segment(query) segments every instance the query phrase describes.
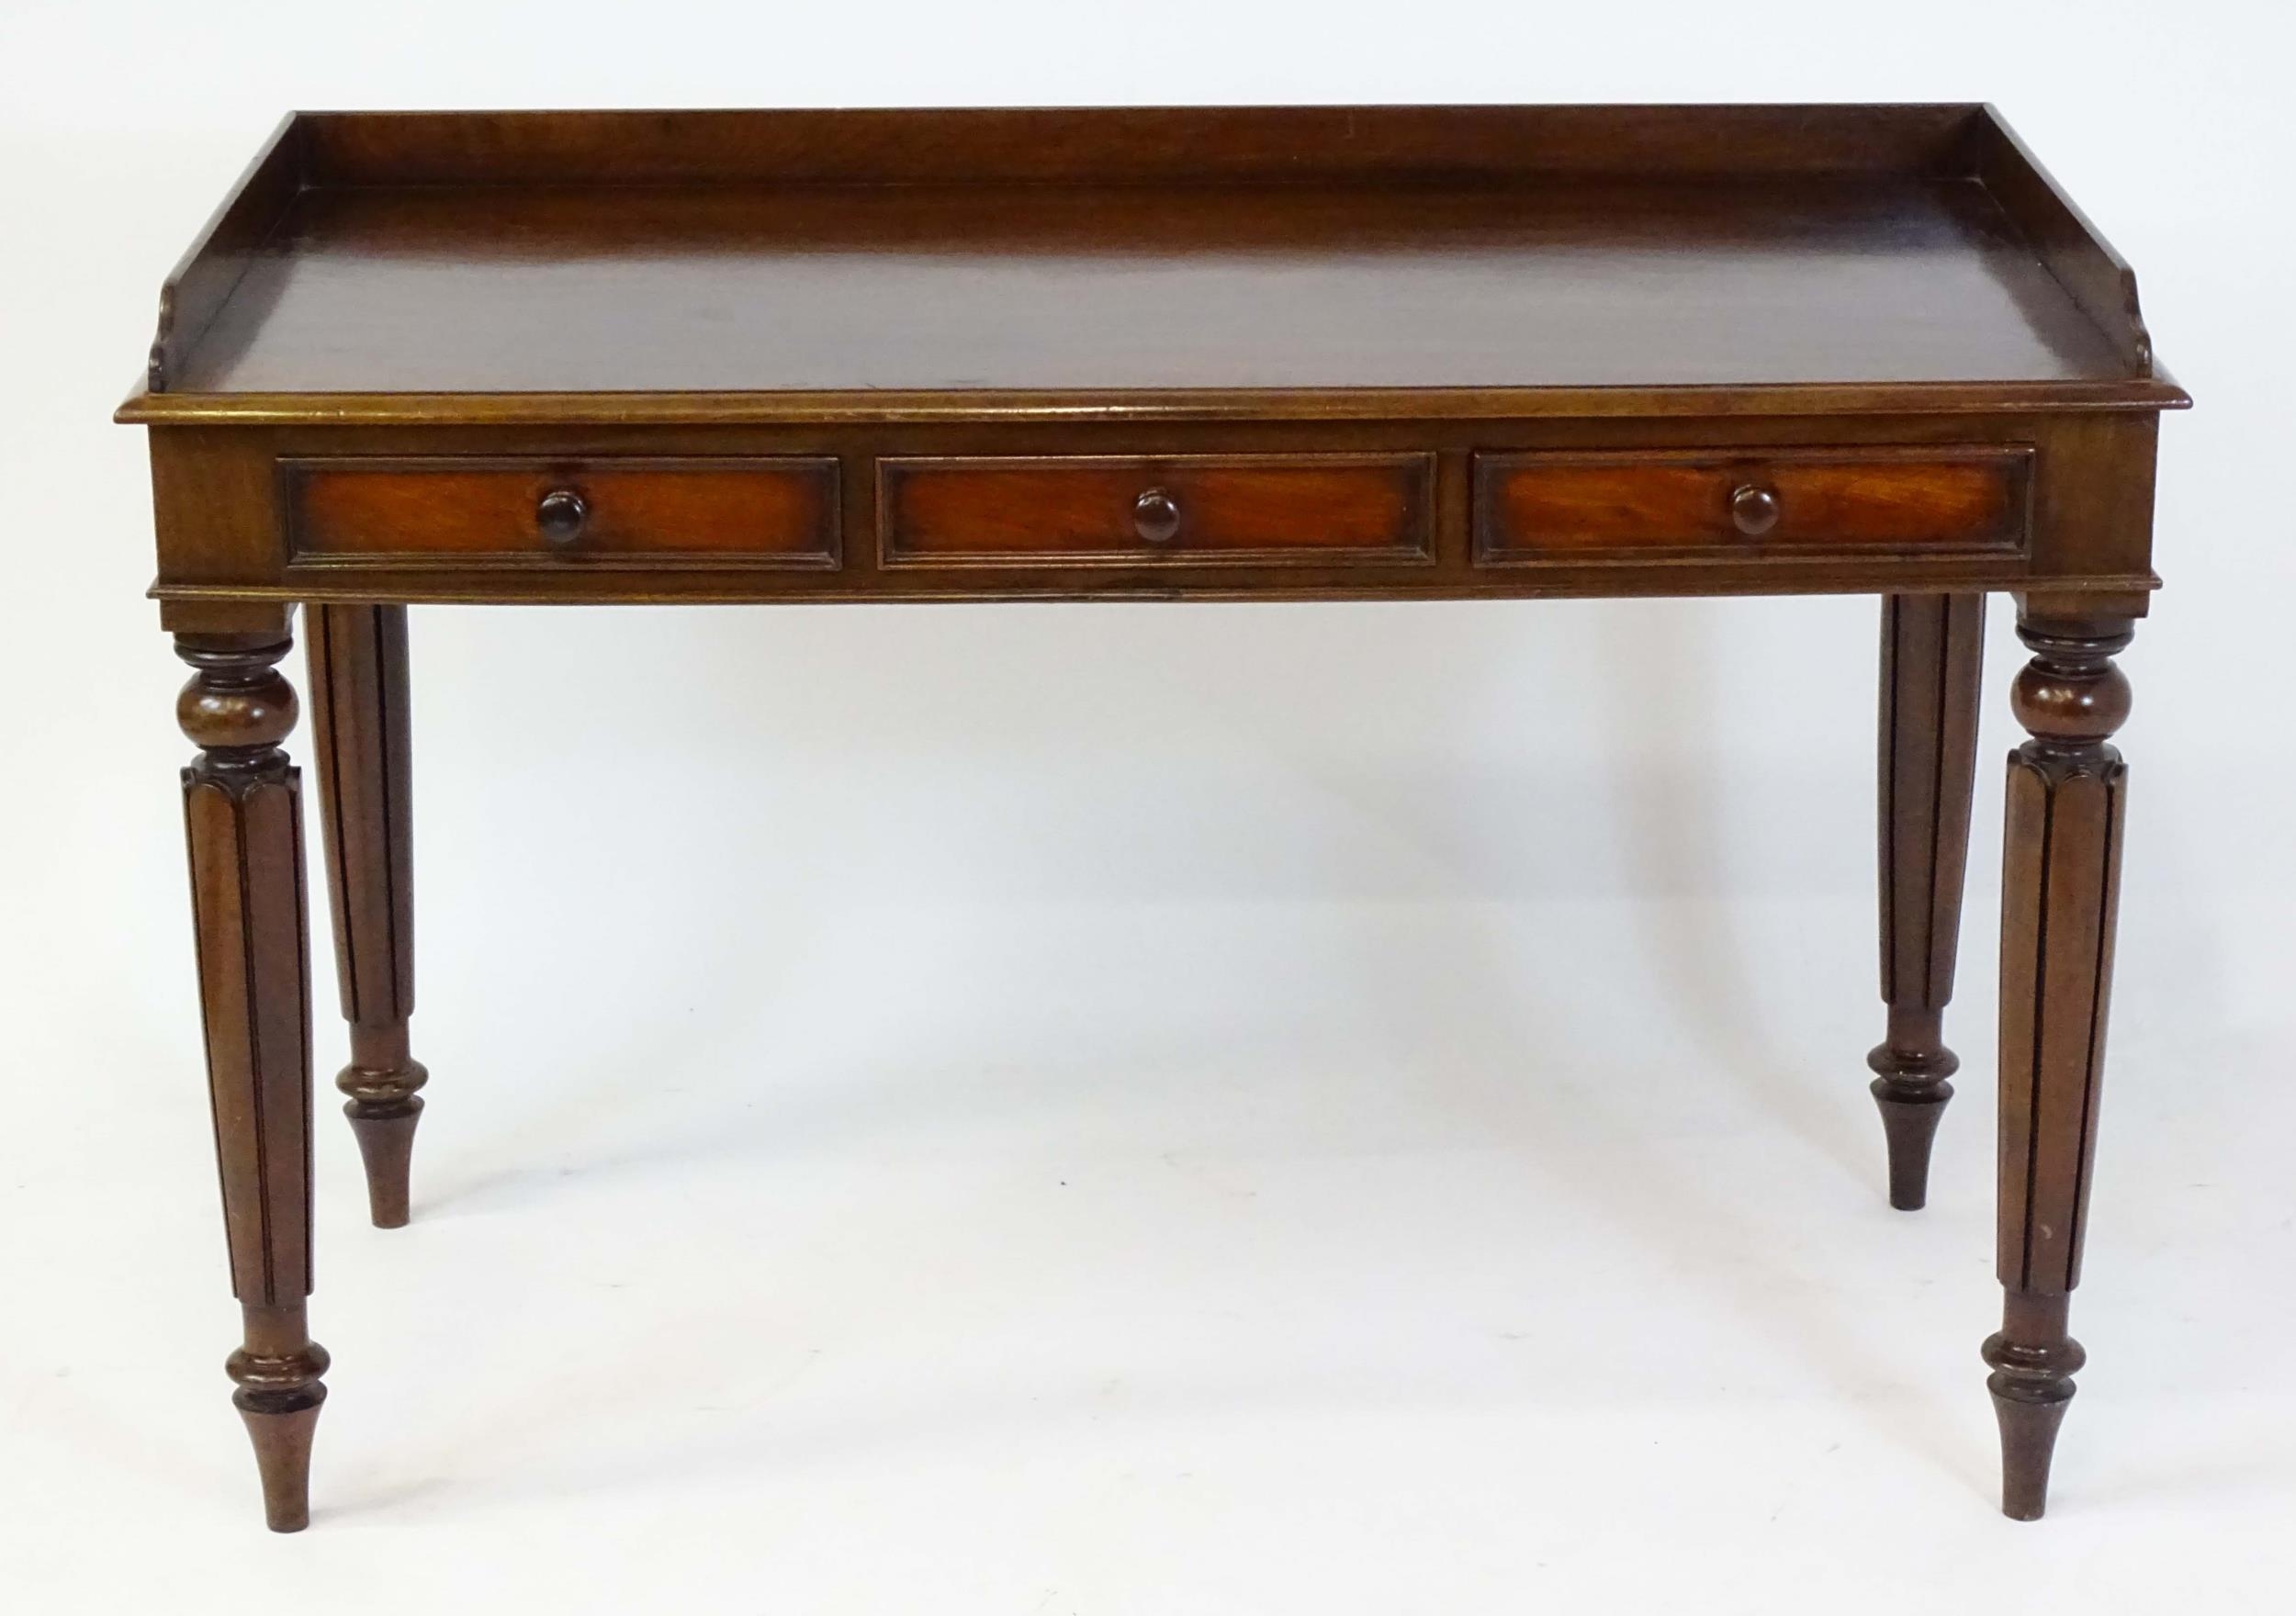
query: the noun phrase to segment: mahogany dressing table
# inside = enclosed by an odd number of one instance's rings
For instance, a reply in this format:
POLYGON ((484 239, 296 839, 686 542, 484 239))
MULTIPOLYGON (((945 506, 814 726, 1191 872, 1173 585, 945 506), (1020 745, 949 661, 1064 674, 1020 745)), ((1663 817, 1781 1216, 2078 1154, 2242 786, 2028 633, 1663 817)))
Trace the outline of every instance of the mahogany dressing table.
POLYGON ((1443 598, 1857 593, 1881 596, 1879 826, 1883 1040, 1871 1055, 1894 1206, 1918 1208, 1956 1058, 1943 1040, 1970 815, 1985 596, 2010 593, 2031 657, 2009 694, 2027 737, 2008 758, 1998 1084, 2000 1329, 1985 1342, 2011 1516, 2042 1514, 2053 1442, 2084 1353, 2068 1333, 2097 1120, 2124 802, 2122 650, 2148 603, 2157 415, 2189 401, 2154 365, 2131 273, 1989 107, 1877 106, 296 115, 280 128, 165 286, 146 385, 118 414, 150 430, 163 623, 194 671, 178 709, 197 754, 183 772, 202 1005, 231 1281, 245 1334, 228 1362, 276 1530, 305 1525, 309 1454, 329 1358, 310 1336, 311 1018, 296 693, 279 668, 303 607, 312 762, 351 1061, 339 1077, 379 1227, 402 1225, 425 1070, 412 1056, 408 603, 1443 598))

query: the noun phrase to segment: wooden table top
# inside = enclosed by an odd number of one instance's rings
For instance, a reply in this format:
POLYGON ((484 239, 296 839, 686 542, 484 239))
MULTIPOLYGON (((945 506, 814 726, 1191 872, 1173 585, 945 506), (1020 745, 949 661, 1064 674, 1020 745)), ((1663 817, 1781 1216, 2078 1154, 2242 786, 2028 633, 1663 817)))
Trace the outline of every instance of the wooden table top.
POLYGON ((547 419, 584 407, 618 415, 859 413, 876 409, 1231 408, 1271 413, 1391 413, 1396 397, 1504 413, 1710 409, 1822 388, 1829 408, 2088 405, 2156 409, 2183 400, 2153 369, 2127 273, 1985 108, 1526 108, 967 113, 306 115, 291 120, 172 284, 150 388, 125 419, 431 420, 458 408, 547 419))
POLYGON ((1222 388, 1588 387, 1834 382, 2114 379, 2123 372, 2106 339, 2043 266, 1988 194, 1974 182, 1817 178, 1792 182, 1603 183, 1431 188, 934 186, 313 190, 305 194, 185 365, 184 387, 221 392, 1222 388))

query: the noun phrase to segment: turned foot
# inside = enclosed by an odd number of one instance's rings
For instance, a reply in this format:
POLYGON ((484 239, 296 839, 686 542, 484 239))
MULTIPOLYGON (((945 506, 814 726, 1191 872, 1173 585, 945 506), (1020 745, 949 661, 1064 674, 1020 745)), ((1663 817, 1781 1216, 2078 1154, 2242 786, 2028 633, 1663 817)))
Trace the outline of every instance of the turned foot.
POLYGON ((1868 1064, 1877 1074, 1870 1086, 1883 1120, 1888 1156, 1889 1201, 1894 1208, 1915 1211, 1924 1206, 1933 1141, 1945 1107, 1954 1093, 1950 1078, 1959 1069, 1959 1058, 1941 1041, 1939 1010, 1892 1010, 1890 1037, 1868 1054, 1868 1064))
POLYGON ((1981 1354, 1993 1370, 1987 1380, 1999 1428, 2002 1461, 2002 1509, 2011 1519, 2029 1521, 2043 1516, 2055 1440, 2065 1410, 2077 1389, 2073 1376, 2086 1363, 2083 1349, 2065 1333, 2067 1297, 2011 1297, 2004 1330, 1986 1339, 1981 1354))
POLYGON ((237 1384, 233 1397, 254 1448, 268 1527, 281 1532, 300 1531, 309 1524, 309 1476, 313 1431, 327 1390, 321 1378, 331 1362, 324 1349, 308 1340, 301 1306, 247 1309, 249 1340, 283 1342, 280 1351, 262 1351, 242 1347, 227 1360, 227 1371, 237 1384))
POLYGON ((371 1220, 375 1227, 392 1229, 409 1223, 411 1149, 424 1103, 418 1094, 429 1078, 426 1069, 406 1053, 406 1026, 402 1023, 386 1030, 353 1027, 353 1062, 336 1077, 337 1087, 346 1097, 344 1111, 359 1148, 366 1177, 371 1220))
POLYGON ((411 1097, 388 1109, 375 1109, 358 1099, 348 1100, 343 1108, 359 1149, 367 1183, 371 1223, 377 1229, 400 1229, 410 1222, 410 1181, 412 1141, 422 1106, 421 1098, 411 1097))

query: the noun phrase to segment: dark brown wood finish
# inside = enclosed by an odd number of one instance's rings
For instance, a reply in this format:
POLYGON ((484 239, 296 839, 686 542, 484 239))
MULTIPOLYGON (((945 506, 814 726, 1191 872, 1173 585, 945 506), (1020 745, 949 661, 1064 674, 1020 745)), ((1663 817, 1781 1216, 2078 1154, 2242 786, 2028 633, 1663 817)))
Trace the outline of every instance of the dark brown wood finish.
POLYGON ((2152 342, 2140 309, 2134 271, 2067 196, 2006 121, 1987 109, 1988 115, 1964 125, 1965 160, 1975 175, 2019 221, 2024 236, 2053 276, 2071 293, 2110 341, 2122 362, 2138 374, 2150 374, 2153 367, 2152 342))
POLYGON ((163 340, 166 385, 130 404, 135 421, 417 421, 427 420, 883 420, 909 414, 1078 419, 1204 410, 1422 420, 1432 410, 1499 417, 1775 410, 1825 386, 1828 410, 2171 407, 2182 396, 2144 363, 2110 250, 2066 227, 2065 204, 1986 107, 1714 107, 1208 108, 1102 112, 305 115, 282 138, 290 190, 217 317, 163 340))
POLYGON ((183 365, 184 387, 234 395, 377 388, 399 392, 877 391, 1230 388, 1774 386, 1807 381, 1948 384, 1991 368, 2009 381, 2058 389, 2112 379, 2122 368, 2105 339, 2024 249, 1988 192, 1964 178, 1825 176, 1437 182, 1402 189, 1348 185, 1145 185, 1135 197, 1064 185, 570 187, 506 194, 410 187, 306 191, 277 226, 277 256, 263 259, 183 365), (1782 304, 1801 311, 1752 342, 1743 333, 1782 304), (1885 240, 1892 248, 1850 275, 1838 261, 1885 240), (643 319, 627 311, 633 279, 653 287, 643 319), (1687 250, 1654 256, 1653 239, 1687 250))
MULTIPOLYGON (((304 114, 287 122, 167 284, 147 385, 118 413, 151 429, 162 623, 201 656, 222 709, 270 695, 291 609, 309 606, 326 839, 354 1057, 344 1078, 378 1223, 400 1221, 421 1067, 411 1059, 404 614, 406 603, 1448 599, 1863 592, 1885 596, 1882 813, 1885 1043, 1874 1055, 1897 1205, 1916 1205, 1953 1058, 1941 1040, 1966 829, 1982 596, 2026 596, 2037 659, 2017 698, 2035 737, 2012 767, 2007 997, 2029 1064, 2006 1064, 2004 1217, 2008 1324, 1993 1348, 2012 1513, 2037 1512, 2047 1441, 2078 1354, 2063 1330, 2087 1146, 2067 1122, 2075 1045, 2102 1021, 2099 953, 2083 1000, 2076 956, 2110 928, 2095 852, 2118 846, 2117 772, 2050 690, 2111 690, 2099 659, 2149 601, 2157 416, 2189 400, 2155 365, 2130 272, 1990 107, 1947 106, 304 114)), ((302 1002, 300 919, 277 874, 295 831, 277 712, 257 701, 198 766, 230 785, 195 798, 194 870, 253 872, 201 915, 207 988, 244 1007, 211 1033, 236 1281, 248 1279, 251 1408, 276 1521, 300 1519, 301 1460, 324 1358, 302 1332, 308 1229, 280 1202, 309 1185, 276 1151, 309 1122, 280 1075, 308 1057, 279 1019, 302 1002), (217 927, 262 939, 215 964, 217 927), (247 1143, 262 1099, 259 1183, 247 1143)))
POLYGON ((1052 598, 1443 599, 1819 592, 1963 592, 2048 587, 2122 597, 2148 591, 2154 422, 2149 412, 1835 415, 1534 421, 1256 421, 884 423, 873 426, 591 426, 441 424, 426 427, 170 426, 152 432, 154 479, 167 534, 158 594, 170 627, 231 626, 249 601, 742 601, 1052 598), (1416 455, 1434 454, 1432 564, 1405 558, 1388 565, 1295 548, 1273 559, 1158 557, 1132 567, 1047 555, 1041 565, 974 567, 879 565, 878 463, 958 455, 1153 461, 1193 456, 1416 455), (281 534, 281 461, 461 454, 486 458, 581 461, 624 457, 832 455, 839 464, 840 560, 832 567, 695 556, 656 567, 611 561, 570 566, 546 552, 480 563, 456 553, 298 556, 281 534), (1472 466, 1477 456, 1518 452, 1681 452, 1743 457, 1925 445, 1951 454, 1981 444, 2031 456, 2029 535, 2022 549, 1743 544, 1687 552, 1626 546, 1553 555, 1531 564, 1479 564, 1470 549, 1472 466))
POLYGON ((1887 1139, 1891 1206, 1909 1211, 1925 1206, 1931 1146, 1960 1060, 1943 1041, 1942 1016, 1953 992, 1974 786, 1985 612, 1982 595, 1886 596, 1882 612, 1879 771, 1879 842, 1882 997, 1888 1009, 1886 1037, 1867 1057, 1887 1139))
POLYGON ((2025 601, 2018 632, 2033 655, 2011 689, 2012 709, 2032 736, 2009 756, 2001 954, 1998 1277, 2007 1293, 2003 1327, 1983 1347, 2004 1447, 2003 1510, 2016 1519, 2038 1519, 2043 1511, 2054 1439, 2086 1353, 2067 1332, 2068 1296, 2078 1282, 2095 1143, 2114 945, 2126 769, 2110 738, 2127 719, 2131 689, 2112 659, 2133 638, 2127 619, 2067 612, 2061 601, 2025 601))
POLYGON ((343 1016, 349 1027, 352 1058, 335 1079, 363 1157, 374 1225, 392 1229, 408 1223, 410 1156, 429 1072, 410 1052, 409 1021, 413 1006, 411 853, 411 768, 406 609, 399 606, 314 606, 308 612, 306 634, 312 737, 343 1016))
POLYGON ((151 393, 159 394, 178 384, 174 366, 208 329, 267 243, 277 222, 300 196, 308 172, 310 121, 291 116, 278 126, 163 286, 155 335, 147 358, 146 381, 151 393))
POLYGON ((304 1309, 312 1286, 310 1018, 299 776, 280 747, 298 718, 295 691, 275 666, 289 648, 284 638, 180 635, 177 651, 196 670, 177 702, 180 725, 201 750, 182 774, 209 1083, 233 1293, 243 1307, 244 1342, 227 1361, 238 1406, 255 1445, 268 1524, 292 1532, 308 1524, 308 1470, 312 1430, 323 1399, 328 1354, 309 1338, 304 1309))
POLYGON ((548 185, 575 170, 606 182, 630 185, 750 181, 815 185, 1007 182, 1129 186, 1164 182, 1313 183, 1349 178, 1406 187, 1443 176, 1511 179, 1529 171, 1598 177, 1657 171, 1694 175, 1968 172, 1963 144, 1979 137, 1979 108, 1964 105, 1811 106, 1260 107, 789 110, 785 109, 304 114, 311 183, 350 185, 548 185))

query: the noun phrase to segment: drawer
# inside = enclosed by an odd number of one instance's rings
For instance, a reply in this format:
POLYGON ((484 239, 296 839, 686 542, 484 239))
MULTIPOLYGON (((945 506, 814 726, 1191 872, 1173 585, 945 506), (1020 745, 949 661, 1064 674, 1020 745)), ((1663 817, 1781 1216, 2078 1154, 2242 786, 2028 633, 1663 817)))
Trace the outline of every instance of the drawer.
POLYGON ((1352 561, 1430 560, 1432 454, 889 459, 879 462, 880 555, 886 566, 1013 565, 1035 562, 1148 564, 1292 563, 1304 566, 1352 561))
POLYGON ((838 558, 838 464, 833 458, 558 458, 375 457, 283 461, 283 499, 292 556, 305 561, 389 558, 441 566, 522 563, 834 567, 838 558))
POLYGON ((1475 554, 1483 564, 1594 559, 1596 553, 1627 553, 1640 556, 1845 553, 1899 549, 2016 553, 2026 543, 2031 451, 2019 446, 1935 449, 1485 454, 1475 457, 1475 554))

